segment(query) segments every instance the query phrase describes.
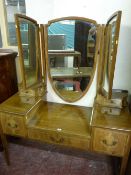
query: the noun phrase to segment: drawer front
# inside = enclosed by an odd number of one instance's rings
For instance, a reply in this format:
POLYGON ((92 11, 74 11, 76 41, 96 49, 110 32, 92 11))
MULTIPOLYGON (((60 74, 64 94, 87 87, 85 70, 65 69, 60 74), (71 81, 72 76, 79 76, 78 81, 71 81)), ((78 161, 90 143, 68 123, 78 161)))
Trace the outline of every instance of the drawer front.
POLYGON ((9 114, 1 113, 1 120, 3 131, 5 134, 13 135, 18 136, 24 136, 25 138, 26 134, 26 130, 24 122, 24 118, 22 117, 16 116, 18 115, 13 115, 9 114))
POLYGON ((83 139, 79 137, 75 136, 71 136, 68 134, 63 133, 61 132, 45 130, 35 129, 29 128, 28 131, 28 137, 31 139, 43 141, 49 143, 62 145, 71 147, 78 148, 84 150, 89 150, 90 144, 90 139, 84 138, 83 139))
POLYGON ((123 156, 125 151, 125 147, 127 142, 128 136, 128 134, 120 131, 109 130, 109 129, 94 128, 93 131, 93 135, 94 135, 93 139, 93 143, 92 147, 94 151, 102 152, 110 155, 123 156))

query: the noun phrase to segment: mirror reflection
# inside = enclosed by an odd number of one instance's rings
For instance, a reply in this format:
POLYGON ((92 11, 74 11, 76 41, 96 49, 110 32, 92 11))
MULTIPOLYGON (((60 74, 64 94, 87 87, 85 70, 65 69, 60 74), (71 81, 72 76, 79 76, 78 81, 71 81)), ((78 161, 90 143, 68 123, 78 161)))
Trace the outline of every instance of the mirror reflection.
POLYGON ((110 71, 108 70, 111 70, 111 62, 112 64, 114 49, 116 48, 114 48, 117 43, 114 43, 117 41, 115 40, 116 34, 116 29, 117 21, 117 17, 115 16, 109 23, 110 28, 109 31, 110 35, 109 33, 109 46, 108 51, 109 49, 107 64, 107 74, 108 76, 107 77, 111 76, 110 75, 110 71))
POLYGON ((62 20, 56 22, 50 23, 52 24, 48 26, 48 63, 50 75, 49 74, 51 81, 52 85, 56 93, 62 98, 67 101, 74 101, 79 99, 86 92, 94 74, 94 70, 96 42, 96 24, 90 22, 79 20, 62 20))
POLYGON ((30 21, 27 20, 22 18, 19 18, 20 35, 21 41, 22 52, 23 60, 24 71, 26 84, 26 87, 29 87, 37 82, 37 55, 36 51, 37 45, 37 29, 35 24, 30 21))

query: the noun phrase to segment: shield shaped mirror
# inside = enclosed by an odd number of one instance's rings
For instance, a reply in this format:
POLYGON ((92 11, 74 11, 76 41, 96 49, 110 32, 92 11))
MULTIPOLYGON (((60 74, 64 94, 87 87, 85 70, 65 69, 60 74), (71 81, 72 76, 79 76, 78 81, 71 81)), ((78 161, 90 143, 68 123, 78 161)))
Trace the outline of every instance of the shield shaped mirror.
POLYGON ((69 102, 73 102, 78 100, 84 96, 90 87, 93 79, 96 66, 96 57, 98 49, 98 26, 96 22, 92 20, 84 18, 74 17, 67 17, 53 20, 48 22, 47 29, 47 39, 48 43, 47 48, 47 60, 49 77, 52 87, 58 96, 65 101, 69 102))

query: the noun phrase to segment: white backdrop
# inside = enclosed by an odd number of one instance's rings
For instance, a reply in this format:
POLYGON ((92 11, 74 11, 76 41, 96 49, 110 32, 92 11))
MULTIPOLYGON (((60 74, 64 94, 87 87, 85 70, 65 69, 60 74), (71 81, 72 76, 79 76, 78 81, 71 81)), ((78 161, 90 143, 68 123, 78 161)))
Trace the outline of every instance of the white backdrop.
MULTIPOLYGON (((130 94, 131 92, 131 9, 130 11, 131 5, 131 0, 76 0, 34 0, 32 1, 26 0, 26 3, 27 15, 35 19, 40 23, 45 23, 49 20, 54 18, 66 16, 80 16, 90 18, 95 20, 99 23, 106 23, 107 19, 109 18, 111 14, 118 10, 122 10, 122 17, 120 35, 118 49, 117 59, 114 80, 113 87, 119 89, 124 89, 129 90, 130 94)), ((86 95, 80 100, 74 104, 78 105, 87 106, 92 106, 95 93, 96 78, 95 78, 90 89, 86 95)), ((48 84, 48 100, 50 101, 59 102, 63 103, 63 102, 53 91, 49 83, 48 84)))

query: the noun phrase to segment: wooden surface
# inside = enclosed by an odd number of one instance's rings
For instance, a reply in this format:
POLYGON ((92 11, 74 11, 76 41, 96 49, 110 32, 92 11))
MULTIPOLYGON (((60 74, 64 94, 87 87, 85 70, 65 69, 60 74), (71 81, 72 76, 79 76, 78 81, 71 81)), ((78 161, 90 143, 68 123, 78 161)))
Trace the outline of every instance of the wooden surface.
POLYGON ((90 149, 90 127, 89 125, 91 113, 91 108, 80 107, 76 106, 60 104, 53 103, 49 102, 46 102, 42 101, 40 105, 36 112, 34 113, 32 118, 28 123, 27 125, 28 129, 28 137, 30 138, 39 140, 44 141, 50 143, 62 145, 81 149, 88 150, 90 149))
POLYGON ((93 130, 94 139, 93 140, 93 150, 99 152, 105 153, 111 155, 120 156, 120 157, 124 156, 125 152, 125 147, 126 149, 125 145, 128 144, 128 133, 121 132, 117 131, 113 131, 109 129, 104 129, 95 127, 93 130))
POLYGON ((59 131, 70 133, 76 135, 81 135, 87 137, 90 135, 90 128, 89 124, 91 115, 91 108, 82 107, 78 106, 69 105, 53 103, 49 102, 45 102, 43 101, 39 107, 36 113, 34 113, 35 119, 35 120, 29 122, 30 127, 31 126, 33 126, 36 128, 58 131, 61 130, 59 131))
POLYGON ((128 110, 129 109, 124 108, 121 112, 121 114, 117 116, 113 115, 102 114, 101 111, 101 106, 95 106, 93 110, 91 122, 92 130, 92 135, 91 146, 94 151, 106 154, 112 155, 116 155, 122 157, 121 161, 120 172, 119 174, 121 175, 125 175, 126 168, 130 151, 131 143, 131 115, 128 110))
POLYGON ((8 99, 0 105, 0 110, 1 112, 14 113, 12 114, 26 115, 33 107, 34 106, 39 102, 40 98, 38 97, 23 97, 19 96, 19 93, 16 93, 16 94, 12 96, 12 97, 8 99))
POLYGON ((95 106, 92 113, 92 108, 63 104, 47 102, 40 99, 27 99, 22 100, 18 93, 13 96, 0 105, 0 115, 2 127, 4 133, 9 135, 25 137, 31 139, 42 141, 53 144, 61 145, 74 148, 81 149, 89 151, 91 150, 100 153, 102 153, 114 156, 118 156, 122 158, 122 162, 120 170, 120 175, 124 175, 129 155, 131 135, 130 136, 131 126, 131 117, 128 112, 123 110, 120 116, 113 116, 100 113, 100 106, 95 106))
POLYGON ((0 113, 1 117, 2 128, 4 133, 9 135, 13 135, 18 136, 26 137, 26 132, 27 134, 26 130, 25 119, 22 115, 10 114, 4 113, 0 113))
POLYGON ((15 59, 17 55, 17 53, 12 51, 13 50, 4 49, 0 49, 0 103, 2 102, 14 94, 18 91, 17 80, 16 70, 15 59))
POLYGON ((131 131, 131 115, 128 110, 127 108, 126 110, 126 108, 122 110, 120 115, 118 116, 112 115, 102 114, 101 111, 101 107, 98 106, 94 108, 92 121, 91 125, 94 126, 103 128, 107 128, 126 131, 131 131))
POLYGON ((3 131, 5 134, 17 136, 26 137, 33 139, 44 141, 50 143, 63 145, 67 146, 86 150, 90 150, 90 120, 92 108, 88 108, 84 107, 69 105, 53 103, 44 101, 39 99, 35 99, 31 104, 26 101, 22 101, 18 93, 9 99, 4 102, 0 107, 0 115, 3 131))

